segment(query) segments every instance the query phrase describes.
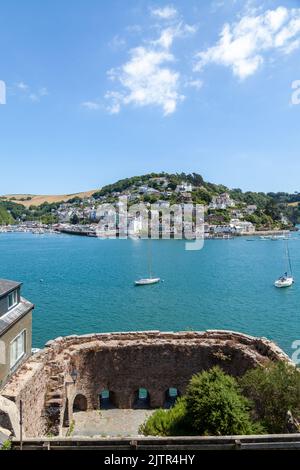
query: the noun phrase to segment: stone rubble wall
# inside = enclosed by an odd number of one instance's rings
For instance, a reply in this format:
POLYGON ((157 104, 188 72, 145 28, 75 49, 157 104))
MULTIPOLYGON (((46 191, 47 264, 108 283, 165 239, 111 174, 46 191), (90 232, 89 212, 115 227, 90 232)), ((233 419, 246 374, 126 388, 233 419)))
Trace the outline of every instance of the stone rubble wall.
POLYGON ((99 393, 103 390, 109 390, 116 406, 120 408, 129 408, 133 406, 137 390, 144 387, 148 390, 150 398, 150 406, 154 408, 163 406, 167 389, 173 387, 183 394, 192 375, 202 370, 218 365, 233 376, 240 376, 249 369, 273 361, 290 361, 287 355, 272 342, 268 340, 230 331, 209 330, 204 332, 162 332, 156 331, 94 334, 89 335, 61 337, 47 343, 45 349, 34 355, 21 367, 1 391, 0 394, 15 403, 18 408, 21 400, 23 404, 23 432, 26 437, 39 437, 50 433, 59 434, 64 426, 72 421, 74 399, 79 394, 83 395, 88 409, 99 409, 99 393), (76 383, 72 381, 71 374, 75 370, 77 374, 76 383))

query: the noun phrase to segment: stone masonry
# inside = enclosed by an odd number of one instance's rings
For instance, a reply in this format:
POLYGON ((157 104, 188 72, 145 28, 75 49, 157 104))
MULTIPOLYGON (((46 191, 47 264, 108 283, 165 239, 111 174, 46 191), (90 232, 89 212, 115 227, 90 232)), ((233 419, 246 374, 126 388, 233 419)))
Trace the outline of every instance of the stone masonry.
POLYGON ((80 336, 61 337, 47 343, 45 348, 33 356, 22 366, 1 391, 0 395, 12 401, 19 408, 21 399, 23 404, 23 432, 26 437, 40 437, 50 433, 59 435, 64 427, 68 427, 72 419, 74 403, 82 410, 99 408, 99 394, 104 390, 108 390, 115 406, 122 408, 132 408, 137 392, 141 387, 148 390, 151 408, 162 407, 165 400, 166 392, 170 387, 175 388, 182 394, 193 374, 219 364, 226 372, 239 377, 250 368, 265 364, 270 361, 289 360, 288 356, 272 342, 264 338, 258 338, 235 332, 227 331, 208 330, 204 332, 180 332, 176 333, 155 331, 95 334, 80 336))

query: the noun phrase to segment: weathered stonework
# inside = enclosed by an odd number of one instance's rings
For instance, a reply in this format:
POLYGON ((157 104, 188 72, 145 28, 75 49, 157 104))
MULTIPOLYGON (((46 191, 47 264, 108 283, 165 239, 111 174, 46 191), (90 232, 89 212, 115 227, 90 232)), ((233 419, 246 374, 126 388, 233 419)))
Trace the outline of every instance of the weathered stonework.
POLYGON ((51 432, 57 434, 71 422, 74 404, 82 409, 99 409, 99 395, 102 390, 109 390, 116 406, 120 408, 132 408, 137 390, 142 387, 148 390, 150 399, 150 406, 154 408, 163 406, 167 390, 172 387, 183 393, 192 375, 202 370, 218 365, 233 376, 240 376, 250 368, 265 364, 269 361, 289 360, 288 356, 271 341, 229 331, 210 330, 203 332, 180 332, 176 333, 153 331, 142 332, 95 334, 80 336, 61 337, 49 342, 44 349, 30 358, 11 379, 0 393, 18 406, 22 399, 23 407, 24 434, 28 437, 38 437, 51 432))

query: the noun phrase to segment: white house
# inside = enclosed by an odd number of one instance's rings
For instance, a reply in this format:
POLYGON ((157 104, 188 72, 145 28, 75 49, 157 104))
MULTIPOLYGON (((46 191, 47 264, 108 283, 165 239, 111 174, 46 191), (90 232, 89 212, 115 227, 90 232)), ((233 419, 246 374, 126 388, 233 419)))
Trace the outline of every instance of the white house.
POLYGON ((213 197, 211 202, 208 207, 211 209, 226 209, 229 207, 234 207, 235 205, 235 201, 233 201, 228 193, 223 193, 218 196, 215 196, 213 197))
POLYGON ((231 219, 230 224, 230 225, 235 232, 238 233, 242 234, 245 233, 251 233, 255 232, 255 226, 250 222, 246 221, 242 221, 238 219, 231 219))
POLYGON ((176 192, 181 192, 185 193, 188 192, 192 192, 193 188, 192 184, 187 182, 181 182, 181 184, 176 186, 176 192))

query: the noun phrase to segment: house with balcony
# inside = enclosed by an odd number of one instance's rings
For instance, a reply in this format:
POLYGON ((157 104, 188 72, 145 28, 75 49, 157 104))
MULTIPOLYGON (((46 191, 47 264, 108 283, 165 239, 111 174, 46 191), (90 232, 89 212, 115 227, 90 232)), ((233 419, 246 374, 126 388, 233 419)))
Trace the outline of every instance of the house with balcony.
POLYGON ((21 291, 22 283, 8 280, 0 279, 0 389, 5 384, 8 379, 31 354, 32 346, 32 312, 34 305, 30 302, 21 296, 21 291))

